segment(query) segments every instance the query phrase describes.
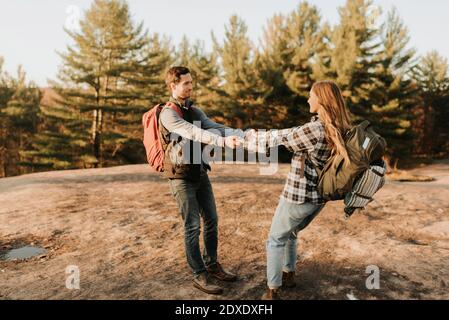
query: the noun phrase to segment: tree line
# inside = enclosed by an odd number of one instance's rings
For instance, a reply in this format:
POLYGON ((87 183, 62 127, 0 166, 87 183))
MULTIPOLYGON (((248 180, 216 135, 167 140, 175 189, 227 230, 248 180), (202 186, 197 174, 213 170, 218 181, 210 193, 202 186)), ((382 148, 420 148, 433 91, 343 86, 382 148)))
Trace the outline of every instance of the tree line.
POLYGON ((449 149, 449 91, 448 60, 434 51, 420 57, 410 45, 408 30, 395 10, 384 14, 369 0, 348 0, 339 10, 340 21, 334 26, 322 19, 319 8, 303 0, 291 13, 274 15, 266 24, 259 45, 249 39, 245 21, 233 14, 225 26, 225 36, 220 42, 212 32, 213 50, 207 51, 203 41, 184 38, 179 45, 173 45, 169 37, 147 31, 143 24, 133 21, 128 3, 118 0, 95 0, 82 18, 79 30, 65 30, 73 41, 60 56, 61 61, 58 73, 48 88, 40 88, 26 80, 26 73, 20 68, 15 76, 4 71, 0 60, 0 177, 44 170, 99 167, 146 162, 142 141, 141 117, 151 106, 168 100, 168 92, 164 82, 165 71, 172 65, 185 65, 191 69, 195 83, 195 101, 212 118, 233 127, 266 129, 298 126, 309 119, 307 100, 310 88, 315 81, 327 79, 336 81, 342 89, 355 123, 366 118, 388 142, 388 161, 392 164, 414 157, 447 157, 449 149))

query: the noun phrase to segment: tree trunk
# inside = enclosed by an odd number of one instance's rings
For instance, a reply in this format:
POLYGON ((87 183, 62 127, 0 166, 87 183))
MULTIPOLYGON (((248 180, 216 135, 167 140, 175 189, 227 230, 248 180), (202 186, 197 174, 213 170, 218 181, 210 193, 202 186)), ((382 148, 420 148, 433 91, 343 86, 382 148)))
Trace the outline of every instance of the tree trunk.
POLYGON ((434 109, 432 105, 432 99, 426 99, 424 105, 423 122, 423 126, 422 149, 422 153, 426 155, 430 155, 432 151, 434 142, 434 119, 433 112, 434 114, 434 109))
POLYGON ((0 161, 1 167, 0 167, 2 171, 1 172, 0 178, 6 177, 5 157, 5 151, 6 151, 4 147, 0 146, 0 161))
MULTIPOLYGON (((98 126, 98 110, 96 109, 94 110, 93 111, 92 130, 92 138, 91 136, 92 141, 93 153, 94 157, 98 160, 99 159, 98 138, 98 134, 97 130, 98 126)), ((94 165, 95 169, 96 168, 98 167, 98 163, 96 162, 94 165)))
POLYGON ((98 154, 97 158, 99 162, 100 167, 104 166, 103 165, 103 160, 101 144, 102 144, 102 137, 103 117, 103 113, 102 109, 99 109, 98 112, 97 137, 97 150, 98 154))
MULTIPOLYGON (((19 146, 17 152, 18 163, 21 163, 23 159, 21 153, 22 150, 23 152, 25 148, 24 147, 25 143, 23 137, 23 130, 20 129, 19 132, 19 146)), ((18 176, 26 173, 26 167, 25 167, 21 165, 16 165, 17 167, 18 176)))

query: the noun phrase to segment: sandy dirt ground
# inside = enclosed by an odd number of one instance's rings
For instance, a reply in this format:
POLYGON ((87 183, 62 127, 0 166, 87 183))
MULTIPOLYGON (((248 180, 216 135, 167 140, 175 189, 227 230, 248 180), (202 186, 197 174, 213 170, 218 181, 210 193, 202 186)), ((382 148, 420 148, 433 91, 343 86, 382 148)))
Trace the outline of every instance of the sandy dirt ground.
MULTIPOLYGON (((192 287, 192 277, 185 258, 182 221, 165 180, 143 165, 110 168, 40 173, 0 180, 0 255, 24 245, 40 246, 48 250, 43 255, 22 261, 0 261, 0 299, 259 299, 265 290, 265 243, 273 215, 289 166, 283 164, 276 175, 259 176, 259 167, 254 165, 216 165, 210 175, 219 212, 219 259, 225 267, 239 274, 239 281, 225 285, 225 293, 221 296, 209 296, 192 287), (67 266, 77 266, 80 273, 80 290, 66 289, 67 266)), ((328 203, 323 211, 299 237, 296 288, 282 291, 283 299, 348 299, 348 295, 357 299, 449 299, 449 164, 440 163, 415 169, 412 173, 433 176, 437 181, 425 183, 402 183, 389 181, 365 211, 356 214, 349 220, 344 219, 342 202, 328 203), (367 289, 366 282, 368 277, 367 268, 373 265, 380 269, 380 289, 367 289)))

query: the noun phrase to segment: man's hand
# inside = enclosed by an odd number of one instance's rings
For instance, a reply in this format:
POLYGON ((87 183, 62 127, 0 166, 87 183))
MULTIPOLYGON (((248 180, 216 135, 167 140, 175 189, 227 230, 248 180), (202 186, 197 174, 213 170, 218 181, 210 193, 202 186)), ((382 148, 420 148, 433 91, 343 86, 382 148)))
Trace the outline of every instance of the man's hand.
POLYGON ((225 146, 230 147, 228 148, 235 149, 243 145, 242 139, 240 137, 234 136, 229 136, 225 138, 225 146))
POLYGON ((253 129, 250 129, 245 132, 245 140, 249 141, 256 140, 257 136, 257 130, 253 129))
POLYGON ((250 129, 245 132, 245 148, 250 152, 258 152, 257 137, 258 134, 256 130, 254 129, 250 129))

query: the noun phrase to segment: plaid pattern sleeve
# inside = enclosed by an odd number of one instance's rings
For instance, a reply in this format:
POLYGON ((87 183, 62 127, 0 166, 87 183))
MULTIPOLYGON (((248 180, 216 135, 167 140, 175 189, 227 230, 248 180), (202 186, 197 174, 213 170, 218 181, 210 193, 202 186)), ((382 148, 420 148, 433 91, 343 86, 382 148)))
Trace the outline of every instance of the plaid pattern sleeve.
POLYGON ((283 191, 281 196, 287 201, 292 203, 299 204, 307 202, 315 204, 322 204, 324 201, 317 190, 318 176, 315 169, 316 164, 322 168, 331 155, 331 151, 325 137, 325 132, 324 127, 318 117, 314 117, 310 122, 300 127, 282 130, 272 130, 265 133, 265 137, 258 137, 265 140, 264 142, 268 149, 282 144, 294 153, 291 164, 291 168, 283 191), (302 167, 304 163, 304 171, 302 176, 302 167), (303 157, 306 159, 303 163, 303 157))

